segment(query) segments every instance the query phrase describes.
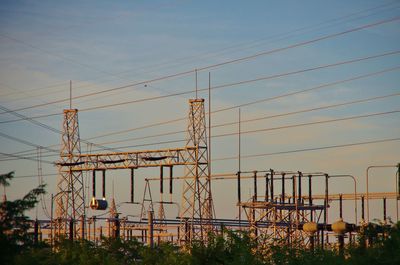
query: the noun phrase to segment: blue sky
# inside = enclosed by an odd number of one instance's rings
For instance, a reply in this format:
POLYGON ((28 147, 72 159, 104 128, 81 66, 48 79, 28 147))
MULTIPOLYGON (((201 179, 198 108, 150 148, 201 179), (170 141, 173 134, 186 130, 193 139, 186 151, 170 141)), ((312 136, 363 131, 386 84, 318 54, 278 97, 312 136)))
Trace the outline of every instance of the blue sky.
MULTIPOLYGON (((73 81, 73 95, 77 96, 190 70, 284 47, 400 16, 400 1, 235 1, 3 1, 0 10, 0 105, 13 110, 67 98, 69 94, 69 80, 73 81)), ((264 56, 199 72, 198 87, 207 88, 209 70, 215 86, 311 68, 400 50, 400 29, 398 20, 392 22, 264 56)), ((109 104, 192 90, 195 86, 193 74, 178 77, 74 100, 73 106, 83 111, 79 113, 81 139, 88 139, 95 136, 185 116, 187 111, 187 102, 194 94, 88 111, 83 109, 109 104)), ((383 139, 396 138, 400 135, 400 118, 398 113, 366 118, 242 135, 242 155, 259 154, 383 139)), ((392 142, 308 152, 243 159, 242 164, 245 170, 265 169, 313 171, 321 171, 333 174, 351 174, 357 176, 361 191, 365 184, 365 167, 375 164, 398 164, 400 155, 399 141, 392 142)), ((219 109, 305 89, 399 66, 400 54, 395 54, 373 59, 214 90, 212 94, 212 109, 219 109)), ((399 70, 389 72, 330 87, 241 108, 243 120, 385 95, 399 93, 399 70)), ((243 124, 244 131, 399 110, 398 95, 384 99, 243 124)), ((10 114, 0 114, 0 132, 45 147, 59 144, 60 136, 26 121, 3 123, 17 118, 10 114)), ((96 139, 94 143, 104 143, 185 129, 185 121, 164 126, 96 139)), ((220 184, 216 182, 214 186, 217 206, 223 216, 232 216, 235 197, 234 183, 220 184), (220 195, 224 184, 233 189, 231 193, 220 195)), ((19 160, 5 161, 6 157, 2 155, 0 163, 1 172, 16 171, 16 176, 36 175, 37 171, 36 161, 19 160)), ((212 145, 212 158, 237 156, 237 136, 214 138, 212 145)), ((6 193, 11 199, 20 196, 37 184, 37 177, 16 179, 6 193)), ((25 110, 18 113, 31 117, 46 114, 60 114, 68 105, 68 101, 25 110)), ((376 191, 393 191, 394 170, 377 171, 373 186, 376 191)), ((1 152, 10 154, 35 148, 0 136, 1 152)), ((142 140, 113 143, 106 146, 121 147, 185 138, 182 134, 142 140)), ((116 200, 125 201, 129 196, 124 185, 128 179, 125 172, 110 173, 117 192, 124 195, 116 200)), ((213 124, 237 121, 238 109, 213 114, 213 124)), ((237 160, 213 162, 213 172, 236 172, 237 160)), ((60 129, 62 122, 61 114, 38 119, 42 123, 60 129)), ((213 135, 237 131, 237 125, 214 128, 213 135)), ((50 193, 55 192, 56 176, 44 177, 50 193)), ((142 185, 144 177, 157 176, 157 171, 140 171, 138 185, 142 185)), ((352 186, 334 184, 334 192, 351 192, 352 186)), ((123 150, 172 147, 178 144, 143 146, 123 150)), ((43 174, 55 174, 57 169, 51 165, 43 164, 43 174)), ((53 162, 57 159, 57 154, 42 158, 53 162)), ((389 202, 390 211, 393 216, 394 202, 389 202)), ((173 200, 181 201, 178 192, 173 200)), ((83 151, 91 148, 82 144, 83 151)), ((207 92, 199 95, 207 98, 207 92)), ((37 215, 43 216, 39 208, 37 215)))

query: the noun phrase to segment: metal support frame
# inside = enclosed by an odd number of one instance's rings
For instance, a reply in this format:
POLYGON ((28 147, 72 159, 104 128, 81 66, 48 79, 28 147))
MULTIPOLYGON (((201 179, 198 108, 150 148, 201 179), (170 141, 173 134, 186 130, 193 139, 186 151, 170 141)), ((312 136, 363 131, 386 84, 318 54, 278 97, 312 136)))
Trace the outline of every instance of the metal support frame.
POLYGON ((205 115, 204 103, 204 99, 193 99, 189 101, 189 120, 187 130, 188 135, 187 140, 186 147, 195 146, 194 152, 187 152, 188 157, 185 159, 191 163, 185 163, 185 175, 183 187, 180 217, 182 221, 186 218, 190 225, 191 229, 185 229, 185 222, 181 222, 181 231, 179 241, 188 243, 197 240, 206 241, 208 232, 212 231, 213 205, 211 190, 211 181, 208 167, 209 165, 208 154, 208 144, 205 115), (201 220, 199 225, 193 224, 196 218, 201 220))
POLYGON ((61 142, 60 159, 57 163, 59 171, 59 177, 57 187, 57 191, 59 194, 56 198, 56 210, 55 231, 56 238, 60 236, 65 236, 73 234, 77 237, 81 235, 80 230, 80 226, 76 226, 70 228, 70 220, 77 220, 85 215, 85 205, 83 181, 82 172, 72 170, 73 167, 81 164, 81 153, 78 118, 78 109, 68 109, 64 110, 63 131, 61 142), (71 229, 75 230, 71 233, 71 229))
MULTIPOLYGON (((271 243, 276 244, 302 245, 306 246, 311 243, 309 235, 300 229, 304 223, 314 221, 319 222, 325 209, 325 205, 316 205, 311 203, 305 204, 303 198, 307 196, 301 196, 301 178, 303 175, 300 171, 288 177, 286 172, 276 172, 271 169, 266 175, 267 184, 266 187, 266 197, 261 200, 257 200, 258 196, 256 197, 254 192, 252 197, 249 201, 239 203, 246 215, 247 219, 247 225, 250 231, 251 236, 258 239, 262 245, 271 243), (274 182, 280 179, 282 184, 281 193, 275 196, 280 200, 275 200, 274 189, 274 182), (287 184, 291 184, 293 193, 291 197, 285 194, 286 188, 286 183, 285 179, 293 180, 287 184)), ((252 173, 255 182, 256 174, 254 170, 252 173)))
MULTIPOLYGON (((159 167, 170 166, 170 194, 172 194, 172 167, 180 165, 185 167, 185 179, 182 196, 182 210, 180 214, 181 220, 187 218, 192 231, 188 234, 182 232, 180 241, 189 237, 189 241, 195 240, 205 240, 206 236, 212 229, 211 221, 213 217, 213 205, 211 191, 211 183, 209 165, 209 156, 204 104, 204 99, 195 99, 189 100, 188 135, 186 146, 182 148, 175 148, 126 152, 113 152, 90 154, 81 154, 79 133, 78 110, 74 109, 64 110, 64 116, 62 142, 60 156, 60 160, 56 163, 59 167, 59 180, 57 188, 60 194, 56 201, 56 233, 64 236, 69 234, 69 225, 68 220, 76 220, 85 215, 85 206, 82 171, 103 171, 103 198, 105 194, 105 171, 112 169, 131 169, 131 202, 134 202, 134 181, 133 170, 138 168, 159 167), (192 221, 197 218, 202 220, 198 226, 192 221), (65 191, 71 190, 71 195, 65 191)), ((74 226, 74 236, 78 237, 80 226, 74 226)))

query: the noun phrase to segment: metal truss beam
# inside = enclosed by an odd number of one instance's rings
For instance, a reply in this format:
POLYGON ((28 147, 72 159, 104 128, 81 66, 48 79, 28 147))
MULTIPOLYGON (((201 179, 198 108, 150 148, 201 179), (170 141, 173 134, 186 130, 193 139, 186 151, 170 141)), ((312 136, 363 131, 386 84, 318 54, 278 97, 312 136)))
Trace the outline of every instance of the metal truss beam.
POLYGON ((139 168, 167 166, 184 165, 195 165, 196 161, 192 158, 198 148, 194 146, 189 146, 181 148, 174 148, 154 150, 133 151, 127 152, 115 152, 91 154, 79 154, 79 163, 75 164, 71 166, 71 171, 80 171, 103 170, 139 168))

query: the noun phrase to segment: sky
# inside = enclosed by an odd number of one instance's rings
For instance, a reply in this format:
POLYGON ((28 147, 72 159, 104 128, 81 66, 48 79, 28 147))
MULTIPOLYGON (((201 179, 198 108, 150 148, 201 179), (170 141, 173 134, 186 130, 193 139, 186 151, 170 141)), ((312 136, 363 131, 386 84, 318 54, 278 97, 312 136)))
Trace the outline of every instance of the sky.
MULTIPOLYGON (((143 129, 136 128, 187 116, 189 99, 195 97, 195 68, 198 75, 199 97, 205 98, 208 107, 208 83, 211 75, 211 102, 212 116, 211 165, 213 174, 238 172, 238 112, 241 111, 241 171, 274 169, 280 171, 325 172, 331 175, 348 174, 356 177, 359 192, 365 192, 366 167, 373 165, 397 165, 400 161, 399 71, 400 67, 400 1, 392 1, 191 1, 2 1, 0 12, 0 173, 15 171, 15 178, 6 190, 9 199, 17 199, 39 184, 38 169, 40 167, 48 190, 43 202, 49 207, 51 193, 56 193, 57 167, 53 164, 59 157, 60 134, 37 125, 34 120, 61 131, 63 109, 69 108, 70 80, 72 87, 72 107, 79 110, 80 138, 122 151, 161 149, 184 146, 184 142, 164 143, 185 139, 185 133, 171 133, 186 130, 186 120, 143 129), (232 123, 226 126, 215 126, 223 123, 232 123), (121 132, 110 136, 102 135, 121 132), (156 135, 172 132, 164 136, 156 135)), ((234 181, 215 180, 212 187, 217 217, 236 218, 236 187, 234 181)), ((108 173, 107 197, 114 197, 119 204, 129 199, 129 171, 120 170, 108 173)), ((371 169, 370 192, 395 192, 395 168, 371 169)), ((159 176, 157 169, 144 169, 137 172, 136 200, 141 201, 145 179, 159 176)), ((350 179, 332 179, 331 193, 352 193, 353 185, 350 179)), ((372 218, 382 218, 381 201, 372 202, 372 218)), ((138 215, 138 206, 120 204, 123 214, 138 215)), ((243 196, 249 200, 252 187, 250 182, 244 182, 243 196)), ((351 202, 345 202, 345 212, 349 221, 353 221, 351 202)), ((95 146, 81 143, 82 152, 99 152, 95 146)), ((180 204, 181 186, 178 182, 172 199, 180 204)), ((395 204, 393 200, 388 202, 388 215, 395 218, 395 204)), ((29 214, 39 218, 46 218, 41 206, 29 214)), ((153 197, 158 197, 158 182, 151 182, 153 197)), ((332 203, 332 220, 337 217, 336 204, 332 203)), ((177 216, 176 209, 166 209, 171 217, 177 216)), ((85 185, 90 185, 90 178, 85 175, 85 185)), ((316 187, 323 193, 321 182, 316 187)))

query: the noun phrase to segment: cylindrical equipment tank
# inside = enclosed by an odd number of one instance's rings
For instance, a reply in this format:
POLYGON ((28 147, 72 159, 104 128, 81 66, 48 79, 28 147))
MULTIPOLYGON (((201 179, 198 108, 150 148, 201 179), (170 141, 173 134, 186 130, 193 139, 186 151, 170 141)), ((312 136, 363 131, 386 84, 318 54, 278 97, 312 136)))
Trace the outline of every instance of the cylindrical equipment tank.
POLYGON ((97 199, 93 197, 90 202, 90 208, 94 210, 106 210, 108 206, 108 203, 106 199, 97 199))
POLYGON ((304 231, 312 235, 313 234, 318 231, 318 227, 317 223, 313 222, 308 222, 303 225, 303 231, 304 231))
POLYGON ((340 218, 338 221, 332 224, 332 231, 333 231, 337 234, 344 234, 347 230, 347 223, 345 222, 340 218))

